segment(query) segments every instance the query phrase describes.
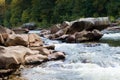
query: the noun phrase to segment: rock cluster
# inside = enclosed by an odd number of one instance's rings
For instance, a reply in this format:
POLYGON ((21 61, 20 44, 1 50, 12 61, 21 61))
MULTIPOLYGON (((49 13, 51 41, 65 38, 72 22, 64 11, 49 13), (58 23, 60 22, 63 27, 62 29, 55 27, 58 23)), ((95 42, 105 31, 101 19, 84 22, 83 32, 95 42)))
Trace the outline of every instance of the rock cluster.
POLYGON ((51 39, 55 39, 60 40, 67 42, 78 42, 91 41, 95 41, 100 39, 103 35, 100 31, 110 26, 110 22, 108 17, 102 17, 98 18, 82 18, 78 20, 72 21, 70 22, 66 21, 61 24, 54 25, 50 30, 47 30, 41 31, 40 35, 47 38, 51 39))
POLYGON ((64 59, 65 58, 65 54, 62 52, 54 51, 54 46, 45 46, 41 38, 36 34, 16 34, 11 30, 4 27, 0 26, 0 77, 4 77, 6 74, 11 73, 17 70, 20 66, 21 65, 31 64, 31 65, 35 64, 39 64, 45 61, 61 59, 64 59))

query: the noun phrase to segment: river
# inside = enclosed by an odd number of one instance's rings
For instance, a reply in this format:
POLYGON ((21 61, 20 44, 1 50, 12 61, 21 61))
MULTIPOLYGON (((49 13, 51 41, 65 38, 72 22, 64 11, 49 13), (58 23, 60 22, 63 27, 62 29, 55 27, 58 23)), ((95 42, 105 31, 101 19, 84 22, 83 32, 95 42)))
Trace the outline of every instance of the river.
POLYGON ((116 33, 105 33, 100 42, 95 42, 89 43, 91 42, 83 43, 71 43, 73 44, 67 43, 63 43, 59 41, 53 41, 43 38, 46 44, 54 44, 55 46, 55 50, 65 52, 66 56, 66 59, 63 61, 50 61, 42 64, 38 66, 32 68, 28 68, 21 71, 21 76, 27 79, 28 80, 120 80, 120 33, 118 32, 116 33))

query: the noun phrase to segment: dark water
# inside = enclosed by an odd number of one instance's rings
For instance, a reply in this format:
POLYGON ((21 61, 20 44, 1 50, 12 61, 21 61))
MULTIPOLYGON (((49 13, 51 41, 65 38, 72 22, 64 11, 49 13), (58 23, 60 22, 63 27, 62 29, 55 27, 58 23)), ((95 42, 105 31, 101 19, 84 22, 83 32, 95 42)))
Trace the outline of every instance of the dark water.
POLYGON ((46 44, 54 44, 55 46, 55 50, 62 51, 66 53, 66 60, 64 61, 51 61, 38 66, 32 68, 28 68, 22 71, 22 77, 26 78, 28 80, 120 80, 120 75, 119 77, 120 71, 120 33, 108 33, 110 34, 105 34, 100 41, 101 42, 95 43, 82 43, 76 44, 62 43, 59 41, 53 41, 43 38, 46 44))

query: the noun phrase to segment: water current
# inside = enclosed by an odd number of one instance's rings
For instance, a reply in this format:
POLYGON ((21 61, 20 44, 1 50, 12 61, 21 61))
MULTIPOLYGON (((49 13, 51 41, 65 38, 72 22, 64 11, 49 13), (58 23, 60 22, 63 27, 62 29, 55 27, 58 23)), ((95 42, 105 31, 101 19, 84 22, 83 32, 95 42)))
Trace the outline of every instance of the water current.
POLYGON ((120 80, 120 33, 118 32, 116 33, 105 33, 100 42, 95 42, 89 43, 91 42, 83 43, 63 43, 59 41, 53 41, 43 38, 43 39, 45 42, 45 44, 54 44, 55 46, 55 50, 65 52, 66 56, 66 58, 63 62, 62 60, 58 61, 50 61, 42 64, 38 66, 32 68, 28 68, 22 71, 22 77, 24 77, 28 80, 120 80))

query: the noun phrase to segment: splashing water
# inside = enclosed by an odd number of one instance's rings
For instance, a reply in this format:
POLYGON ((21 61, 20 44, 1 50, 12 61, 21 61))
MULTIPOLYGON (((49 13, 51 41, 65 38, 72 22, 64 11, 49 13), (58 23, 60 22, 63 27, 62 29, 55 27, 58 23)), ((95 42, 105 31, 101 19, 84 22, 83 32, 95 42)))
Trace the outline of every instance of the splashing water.
MULTIPOLYGON (((119 46, 115 47, 113 46, 109 46, 109 44, 105 43, 83 43, 75 44, 61 43, 57 42, 59 43, 55 43, 55 50, 60 51, 62 51, 66 53, 66 60, 64 61, 51 61, 38 66, 33 68, 29 68, 24 70, 23 69, 22 76, 28 79, 29 80, 120 80, 120 75, 119 77, 120 71, 120 48, 119 46)), ((119 35, 120 33, 117 33, 113 34, 105 34, 102 39, 115 39, 120 40, 120 36, 119 35)), ((50 43, 48 39, 47 44, 49 44, 50 43)))

